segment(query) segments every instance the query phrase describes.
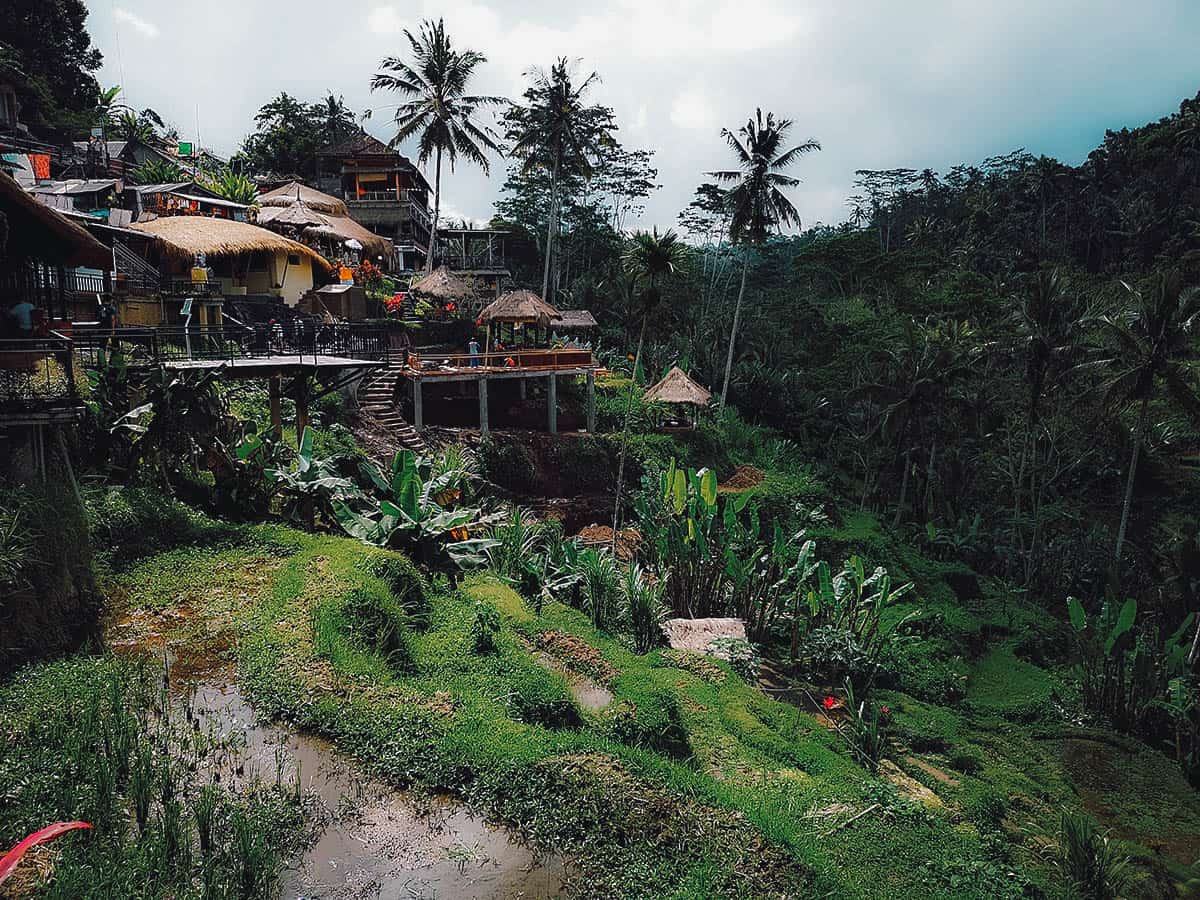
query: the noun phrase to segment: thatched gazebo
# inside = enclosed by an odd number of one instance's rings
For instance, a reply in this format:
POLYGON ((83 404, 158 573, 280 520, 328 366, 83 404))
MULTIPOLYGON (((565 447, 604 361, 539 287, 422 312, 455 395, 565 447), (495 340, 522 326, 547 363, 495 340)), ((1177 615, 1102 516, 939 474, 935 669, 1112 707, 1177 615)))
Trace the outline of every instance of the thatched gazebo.
POLYGON ((479 322, 486 325, 488 329, 486 346, 490 348, 492 326, 510 325, 512 338, 516 342, 516 327, 520 324, 524 336, 525 327, 531 324, 548 330, 552 322, 560 317, 560 312, 532 291, 520 289, 507 292, 483 309, 478 318, 479 322))
MULTIPOLYGON (((663 379, 650 387, 646 392, 643 399, 647 402, 657 402, 675 405, 687 405, 700 409, 706 408, 711 401, 712 396, 710 392, 691 378, 677 366, 673 366, 663 379)), ((695 426, 696 419, 693 414, 691 426, 695 426)))
POLYGON ((297 182, 291 182, 259 196, 257 202, 260 207, 287 207, 299 202, 314 211, 340 217, 349 217, 349 211, 346 203, 342 200, 297 182))
POLYGON ((312 209, 302 202, 296 202, 288 205, 264 207, 258 212, 257 223, 261 226, 278 225, 287 225, 301 230, 316 225, 324 225, 327 217, 312 209))
POLYGON ((469 280, 453 273, 446 266, 441 266, 429 274, 414 280, 410 286, 412 292, 421 296, 429 297, 440 301, 469 299, 475 295, 475 291, 469 280))
POLYGON ((390 259, 395 249, 388 238, 376 234, 349 217, 348 207, 342 200, 296 182, 292 182, 259 197, 258 223, 271 228, 286 226, 298 228, 306 239, 328 248, 332 256, 345 248, 348 241, 358 241, 365 255, 390 259))
POLYGON ((483 310, 478 318, 485 324, 533 324, 545 327, 550 325, 553 320, 560 318, 559 311, 530 290, 513 290, 505 293, 483 310))

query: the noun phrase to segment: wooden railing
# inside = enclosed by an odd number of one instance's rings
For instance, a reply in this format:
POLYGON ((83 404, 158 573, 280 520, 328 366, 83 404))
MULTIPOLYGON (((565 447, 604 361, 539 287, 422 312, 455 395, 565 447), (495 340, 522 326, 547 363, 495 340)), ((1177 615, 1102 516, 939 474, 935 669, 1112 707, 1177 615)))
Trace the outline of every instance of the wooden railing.
POLYGON ((102 354, 119 351, 130 366, 154 366, 170 360, 232 360, 282 357, 299 358, 302 363, 305 357, 334 356, 387 362, 397 351, 394 347, 396 332, 358 323, 326 325, 316 320, 300 318, 273 326, 262 323, 248 325, 232 321, 219 325, 180 327, 121 327, 107 332, 94 326, 78 328, 75 335, 75 353, 86 367, 99 365, 102 354))
POLYGON ((77 406, 79 401, 72 362, 72 339, 52 330, 46 337, 0 339, 0 410, 27 410, 43 408, 77 406))
POLYGON ((423 375, 459 374, 477 371, 481 373, 511 370, 534 371, 552 371, 594 368, 596 364, 591 350, 578 349, 523 349, 475 354, 444 354, 411 352, 407 356, 405 363, 408 368, 423 375))

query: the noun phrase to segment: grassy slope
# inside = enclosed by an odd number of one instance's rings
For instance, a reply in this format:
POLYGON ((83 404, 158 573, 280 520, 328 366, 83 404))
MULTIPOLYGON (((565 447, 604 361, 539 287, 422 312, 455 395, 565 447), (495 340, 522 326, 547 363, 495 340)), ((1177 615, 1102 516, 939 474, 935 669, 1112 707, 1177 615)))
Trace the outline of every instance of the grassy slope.
MULTIPOLYGON (((507 587, 486 579, 472 579, 460 590, 434 589, 423 625, 405 634, 403 646, 384 659, 343 615, 343 600, 353 592, 385 590, 364 562, 376 553, 354 542, 264 526, 242 530, 239 540, 221 539, 216 555, 202 546, 170 550, 123 567, 117 579, 133 605, 160 607, 213 595, 212 627, 238 631, 243 685, 263 710, 332 736, 372 768, 393 780, 452 790, 510 822, 539 844, 567 851, 579 861, 582 891, 632 896, 787 895, 981 897, 1017 893, 1022 883, 996 849, 1020 838, 1031 822, 1043 833, 1074 789, 1063 763, 1063 732, 1013 720, 1044 701, 1050 676, 1026 662, 1009 698, 1002 679, 1012 651, 1001 647, 974 664, 966 701, 955 707, 930 705, 899 693, 890 694, 896 734, 930 770, 899 757, 902 766, 948 801, 947 811, 930 814, 905 802, 851 761, 836 738, 805 713, 766 698, 723 669, 719 685, 668 663, 659 651, 640 658, 594 630, 578 612, 551 602, 537 615, 507 587), (535 663, 527 647, 550 630, 577 636, 596 649, 613 671, 614 706, 599 715, 575 710, 564 679, 535 663), (496 656, 473 653, 470 631, 475 599, 496 605, 505 620, 496 656), (840 802, 856 812, 878 801, 880 808, 830 837, 822 834, 847 817, 805 818, 840 802), (232 571, 261 571, 268 556, 267 576, 245 584, 232 604, 227 590, 204 590, 232 571), (684 728, 691 755, 670 752, 675 724, 684 728)), ((1032 850, 1018 849, 1014 858, 1040 883, 1045 877, 1032 850)), ((1197 824, 1195 804, 1181 804, 1173 830, 1185 833, 1197 824)), ((1139 839, 1148 824, 1118 813, 1115 823, 1139 839)), ((970 610, 958 610, 958 625, 972 624, 970 610)), ((1152 796, 1173 795, 1156 780, 1152 796)))

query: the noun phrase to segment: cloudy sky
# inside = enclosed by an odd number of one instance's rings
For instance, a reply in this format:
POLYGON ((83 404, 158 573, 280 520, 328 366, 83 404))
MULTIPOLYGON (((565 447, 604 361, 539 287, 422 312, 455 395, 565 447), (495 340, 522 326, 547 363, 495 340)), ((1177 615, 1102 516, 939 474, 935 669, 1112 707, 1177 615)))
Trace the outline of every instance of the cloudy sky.
MULTIPOLYGON (((151 0, 89 0, 91 34, 105 55, 102 84, 123 84, 130 104, 155 108, 183 134, 227 154, 237 148, 259 106, 282 90, 307 100, 340 93, 356 111, 390 102, 367 87, 380 58, 404 51, 402 31, 440 14, 455 41, 489 57, 475 85, 478 92, 520 96, 526 69, 568 55, 602 76, 594 98, 616 109, 625 146, 656 149, 662 187, 649 203, 643 224, 671 225, 705 171, 727 164, 720 128, 739 126, 758 105, 795 121, 795 138, 817 138, 824 150, 801 160, 794 173, 804 181, 793 197, 806 223, 842 221, 855 169, 904 166, 940 168, 1021 147, 1077 164, 1110 127, 1134 126, 1172 112, 1182 98, 1200 91, 1200 59, 1194 49, 1200 30, 1200 4, 1192 0, 743 0, 437 0, 286 0, 206 0, 200 4, 151 0)), ((490 178, 467 166, 444 178, 444 211, 481 220, 489 217, 504 165, 497 162, 490 178)), ((387 140, 389 113, 379 108, 367 129, 387 140)))

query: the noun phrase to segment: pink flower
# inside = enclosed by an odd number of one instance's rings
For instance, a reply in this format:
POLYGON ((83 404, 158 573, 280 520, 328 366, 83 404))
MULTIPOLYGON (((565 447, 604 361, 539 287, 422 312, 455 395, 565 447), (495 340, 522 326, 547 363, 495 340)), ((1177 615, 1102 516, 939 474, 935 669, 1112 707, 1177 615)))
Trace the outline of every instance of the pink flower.
POLYGON ((837 706, 838 702, 833 696, 828 696, 824 699, 823 704, 824 708, 828 711, 833 709, 837 706))

